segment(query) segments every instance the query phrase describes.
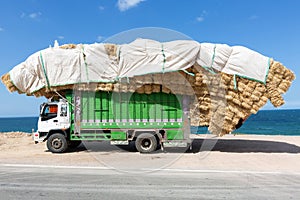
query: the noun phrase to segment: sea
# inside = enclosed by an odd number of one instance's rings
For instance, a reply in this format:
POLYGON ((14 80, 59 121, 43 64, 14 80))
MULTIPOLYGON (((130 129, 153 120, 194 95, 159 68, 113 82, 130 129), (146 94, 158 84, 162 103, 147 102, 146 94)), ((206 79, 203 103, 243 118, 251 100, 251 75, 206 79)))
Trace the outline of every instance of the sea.
MULTIPOLYGON (((245 122, 242 127, 231 133, 234 134, 249 134, 272 135, 300 135, 300 109, 291 109, 287 110, 261 110, 256 114, 249 117, 245 122)), ((12 132, 17 131, 30 133, 37 130, 37 125, 38 117, 16 117, 14 118, 0 118, 0 132, 12 132)), ((207 134, 207 127, 192 127, 190 131, 194 134, 207 134)))

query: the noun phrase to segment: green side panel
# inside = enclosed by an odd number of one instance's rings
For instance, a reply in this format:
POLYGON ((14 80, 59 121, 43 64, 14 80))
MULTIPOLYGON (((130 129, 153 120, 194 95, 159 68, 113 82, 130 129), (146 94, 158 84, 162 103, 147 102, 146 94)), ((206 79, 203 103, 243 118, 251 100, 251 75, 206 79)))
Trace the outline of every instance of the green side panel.
POLYGON ((136 101, 137 98, 135 94, 133 94, 129 93, 132 95, 128 96, 129 100, 128 105, 128 112, 129 116, 128 116, 130 121, 136 120, 136 111, 135 107, 137 106, 136 101))
POLYGON ((110 93, 104 92, 98 92, 96 93, 100 93, 100 99, 101 97, 100 104, 100 110, 99 110, 101 118, 100 117, 100 121, 108 121, 109 119, 109 101, 110 101, 109 97, 110 93))
POLYGON ((102 94, 98 92, 96 93, 95 94, 95 109, 94 107, 95 111, 94 109, 95 115, 95 119, 96 121, 101 120, 102 116, 101 115, 101 95, 99 94, 102 94))
POLYGON ((81 114, 82 112, 81 118, 82 116, 81 120, 84 121, 88 121, 89 119, 88 107, 89 105, 89 93, 87 92, 82 94, 81 109, 81 114))
POLYGON ((137 95, 135 99, 135 121, 142 119, 143 105, 141 95, 137 95))
POLYGON ((108 112, 108 121, 110 121, 114 120, 114 111, 113 106, 112 95, 111 93, 107 93, 107 106, 109 111, 108 112))
POLYGON ((95 121, 95 93, 93 92, 88 92, 87 99, 88 104, 87 106, 83 108, 83 112, 86 108, 88 110, 86 111, 88 114, 88 121, 92 122, 95 121))
POLYGON ((142 102, 141 100, 142 106, 142 117, 141 121, 142 120, 144 119, 149 120, 149 112, 150 102, 148 102, 148 96, 145 94, 141 94, 142 102))
POLYGON ((128 118, 128 111, 129 113, 128 106, 128 93, 121 93, 120 103, 121 111, 120 109, 121 120, 127 120, 128 118))
POLYGON ((126 133, 122 131, 115 131, 111 132, 111 139, 114 140, 126 140, 127 138, 126 133))
MULTIPOLYGON (((175 129, 173 130, 167 130, 167 139, 171 140, 176 139, 183 139, 183 132, 179 129, 183 127, 183 112, 181 108, 182 97, 183 96, 163 93, 142 94, 134 93, 122 93, 100 92, 91 92, 81 91, 76 99, 80 98, 80 118, 81 122, 80 127, 83 139, 107 140, 111 138, 117 140, 126 140, 126 134, 119 129, 175 129), (105 133, 101 134, 88 130, 104 130, 111 131, 111 133, 105 133)), ((74 106, 74 98, 72 92, 66 92, 66 97, 74 106)), ((74 112, 75 108, 70 104, 71 121, 74 121, 74 112)), ((71 126, 71 133, 74 129, 74 123, 71 126)), ((79 139, 74 134, 73 139, 79 139)))
POLYGON ((120 93, 114 93, 112 99, 113 106, 114 120, 119 121, 121 120, 121 104, 120 93))
POLYGON ((182 140, 184 139, 184 135, 183 131, 179 129, 180 130, 167 130, 167 139, 170 140, 182 140))

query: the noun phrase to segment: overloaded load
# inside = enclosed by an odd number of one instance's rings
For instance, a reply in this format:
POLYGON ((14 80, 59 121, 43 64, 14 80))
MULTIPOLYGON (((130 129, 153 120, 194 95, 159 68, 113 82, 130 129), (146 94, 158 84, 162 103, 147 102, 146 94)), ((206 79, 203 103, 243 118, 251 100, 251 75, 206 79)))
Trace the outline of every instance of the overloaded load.
POLYGON ((247 48, 240 46, 230 46, 223 44, 201 43, 189 40, 182 40, 163 43, 146 39, 138 39, 131 43, 122 45, 108 44, 93 44, 65 45, 58 47, 48 48, 35 53, 22 63, 16 66, 7 74, 2 77, 2 81, 11 92, 16 91, 30 95, 50 97, 54 92, 75 88, 85 90, 97 90, 119 92, 135 92, 144 93, 161 92, 190 95, 195 97, 191 107, 191 119, 192 125, 209 126, 209 130, 214 134, 221 135, 231 132, 252 113, 256 113, 269 99, 276 108, 285 103, 281 95, 286 92, 295 78, 295 74, 280 63, 247 48))
POLYGON ((156 73, 162 73, 185 70, 195 64, 197 64, 208 70, 214 71, 215 70, 229 74, 233 74, 259 81, 265 84, 269 66, 269 58, 244 47, 238 46, 231 47, 224 44, 199 43, 195 41, 183 40, 161 43, 153 40, 143 39, 138 39, 129 44, 113 45, 99 43, 87 45, 77 45, 71 48, 48 48, 35 53, 26 60, 13 68, 9 73, 10 78, 13 83, 21 93, 25 93, 30 95, 43 88, 50 88, 53 86, 60 86, 79 83, 100 82, 115 82, 122 78, 127 78, 135 76, 156 73))

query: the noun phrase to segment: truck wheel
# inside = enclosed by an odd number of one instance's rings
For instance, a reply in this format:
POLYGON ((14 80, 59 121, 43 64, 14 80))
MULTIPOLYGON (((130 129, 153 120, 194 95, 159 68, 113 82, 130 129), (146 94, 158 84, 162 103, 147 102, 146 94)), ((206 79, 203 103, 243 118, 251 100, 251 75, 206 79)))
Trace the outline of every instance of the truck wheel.
POLYGON ((136 149, 141 153, 149 153, 155 151, 157 147, 157 141, 154 135, 149 133, 141 133, 137 138, 135 142, 136 149))
POLYGON ((68 146, 67 140, 66 140, 65 136, 59 133, 54 133, 56 134, 52 134, 47 140, 47 148, 53 153, 60 153, 65 152, 68 146))
POLYGON ((82 143, 81 140, 71 140, 73 141, 68 141, 68 147, 71 148, 76 148, 77 147, 82 143))

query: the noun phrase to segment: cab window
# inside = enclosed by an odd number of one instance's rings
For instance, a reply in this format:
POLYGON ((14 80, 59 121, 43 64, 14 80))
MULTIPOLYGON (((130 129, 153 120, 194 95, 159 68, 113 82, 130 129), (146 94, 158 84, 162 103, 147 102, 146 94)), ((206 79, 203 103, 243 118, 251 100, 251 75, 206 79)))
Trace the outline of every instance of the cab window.
POLYGON ((58 106, 56 105, 46 105, 43 110, 42 115, 41 113, 42 121, 43 121, 51 119, 57 117, 58 106))

